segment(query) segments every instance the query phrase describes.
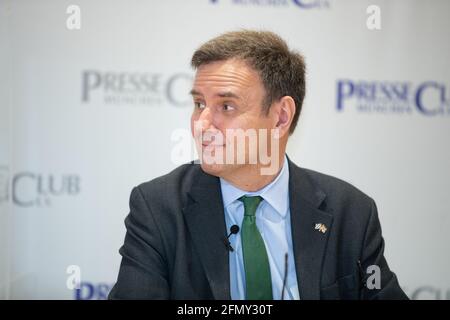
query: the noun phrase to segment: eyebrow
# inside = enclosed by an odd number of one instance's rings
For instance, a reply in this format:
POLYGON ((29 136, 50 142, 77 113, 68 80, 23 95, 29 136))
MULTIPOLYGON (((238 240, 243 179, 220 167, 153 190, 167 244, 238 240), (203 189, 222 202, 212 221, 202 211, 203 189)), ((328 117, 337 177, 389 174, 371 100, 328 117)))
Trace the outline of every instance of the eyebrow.
MULTIPOLYGON (((240 99, 240 97, 236 94, 230 91, 224 91, 226 92, 221 92, 215 95, 222 98, 231 98, 240 99)), ((194 95, 203 96, 203 94, 198 91, 194 89, 193 88, 190 92, 190 94, 194 96, 194 95)))

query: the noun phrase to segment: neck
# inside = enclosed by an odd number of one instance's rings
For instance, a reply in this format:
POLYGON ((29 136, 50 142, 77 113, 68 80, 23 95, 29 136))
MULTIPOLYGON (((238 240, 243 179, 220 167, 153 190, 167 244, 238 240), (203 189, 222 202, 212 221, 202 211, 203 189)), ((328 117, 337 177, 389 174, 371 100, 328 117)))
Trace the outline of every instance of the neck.
POLYGON ((234 186, 242 190, 249 192, 254 192, 259 190, 263 188, 272 182, 277 177, 281 170, 284 163, 284 152, 279 155, 277 166, 273 167, 273 163, 266 166, 260 164, 250 165, 245 166, 235 171, 231 174, 223 177, 222 178, 234 186), (275 173, 271 174, 261 174, 261 168, 267 168, 272 168, 268 171, 275 173))

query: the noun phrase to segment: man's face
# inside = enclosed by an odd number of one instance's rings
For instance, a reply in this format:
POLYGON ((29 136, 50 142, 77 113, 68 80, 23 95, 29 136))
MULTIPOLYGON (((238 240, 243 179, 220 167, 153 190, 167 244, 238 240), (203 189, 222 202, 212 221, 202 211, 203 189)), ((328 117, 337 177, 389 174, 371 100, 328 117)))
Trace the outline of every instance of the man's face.
POLYGON ((202 169, 207 173, 225 178, 230 175, 236 174, 244 167, 254 165, 249 158, 259 152, 259 141, 261 137, 261 129, 267 129, 266 142, 267 150, 271 151, 269 136, 272 128, 276 127, 276 117, 272 111, 267 115, 262 109, 265 94, 265 90, 258 73, 241 60, 231 59, 230 60, 215 62, 200 66, 197 71, 191 93, 194 101, 194 110, 191 117, 191 130, 197 145, 197 149, 202 161, 202 169), (248 132, 252 131, 257 133, 256 147, 249 148, 249 136, 245 136, 245 149, 239 148, 236 136, 230 135, 230 133, 236 133, 238 128, 248 132), (219 163, 211 163, 211 157, 224 159, 219 163), (245 163, 238 163, 238 155, 245 157, 245 163), (234 149, 234 156, 230 158, 225 155, 234 149))

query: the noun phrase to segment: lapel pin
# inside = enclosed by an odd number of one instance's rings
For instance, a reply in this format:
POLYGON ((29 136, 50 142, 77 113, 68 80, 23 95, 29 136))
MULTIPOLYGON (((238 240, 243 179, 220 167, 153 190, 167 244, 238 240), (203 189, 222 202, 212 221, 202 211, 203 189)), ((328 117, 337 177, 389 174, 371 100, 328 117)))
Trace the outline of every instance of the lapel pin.
POLYGON ((317 230, 323 233, 324 234, 326 233, 327 229, 328 228, 324 225, 326 224, 318 223, 316 224, 315 225, 315 230, 317 230))

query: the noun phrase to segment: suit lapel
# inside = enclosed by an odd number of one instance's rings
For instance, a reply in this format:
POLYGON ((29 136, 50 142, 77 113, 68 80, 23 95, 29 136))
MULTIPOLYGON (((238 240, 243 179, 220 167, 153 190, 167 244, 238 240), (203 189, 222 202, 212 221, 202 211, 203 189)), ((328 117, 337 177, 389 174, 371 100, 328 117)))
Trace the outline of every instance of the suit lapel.
POLYGON ((226 233, 226 227, 222 196, 221 193, 220 182, 218 178, 204 173, 200 168, 194 180, 194 184, 188 194, 189 195, 188 202, 183 210, 186 223, 188 227, 194 246, 198 253, 215 299, 225 300, 230 299, 229 255, 222 240, 226 233))
MULTIPOLYGON (((289 191, 291 222, 294 255, 297 278, 299 285, 300 298, 305 300, 320 299, 320 282, 323 260, 328 237, 331 231, 333 216, 319 208, 326 196, 324 192, 316 188, 304 170, 298 167, 288 158, 289 168, 289 191), (324 233, 315 229, 315 224, 324 224, 328 230, 324 233)), ((200 167, 193 180, 194 184, 188 193, 189 197, 186 205, 183 209, 185 218, 194 246, 198 253, 215 299, 225 300, 230 299, 229 255, 221 238, 226 235, 226 228, 222 197, 219 178, 203 173, 200 167)))
POLYGON ((320 299, 320 284, 322 268, 322 263, 328 238, 332 224, 332 216, 328 213, 319 209, 320 206, 326 196, 324 192, 316 188, 304 170, 298 167, 288 159, 290 176, 289 181, 289 190, 291 222, 294 255, 297 278, 299 289, 300 298, 305 300, 320 299), (324 233, 315 228, 316 224, 324 224, 328 230, 324 233))

